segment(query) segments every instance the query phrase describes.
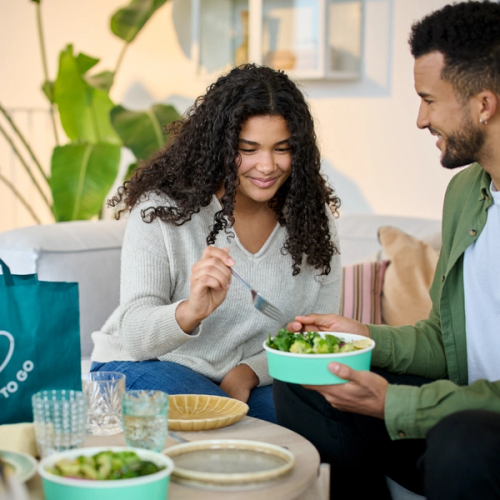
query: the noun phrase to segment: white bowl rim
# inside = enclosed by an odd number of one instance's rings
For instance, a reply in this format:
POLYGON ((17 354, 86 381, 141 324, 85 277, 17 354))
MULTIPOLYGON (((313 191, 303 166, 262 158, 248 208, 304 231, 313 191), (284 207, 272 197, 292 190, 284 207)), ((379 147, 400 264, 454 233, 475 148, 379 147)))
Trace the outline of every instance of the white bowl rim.
POLYGON ((122 446, 104 446, 100 447, 77 448, 52 454, 42 459, 39 463, 37 469, 38 473, 43 479, 66 486, 84 488, 102 488, 106 489, 120 487, 130 487, 142 485, 159 480, 171 475, 175 467, 173 460, 159 452, 138 448, 122 446), (91 456, 103 451, 134 451, 142 458, 151 460, 167 467, 155 473, 135 478, 108 480, 95 480, 72 478, 57 476, 46 471, 46 467, 54 464, 55 462, 64 458, 74 458, 81 455, 91 456))
MULTIPOLYGON (((310 354, 302 353, 292 353, 270 348, 267 344, 268 340, 266 339, 263 344, 264 349, 269 353, 271 353, 282 356, 295 358, 316 359, 323 359, 335 357, 336 358, 342 358, 359 355, 365 353, 374 349, 376 344, 374 340, 368 337, 356 334, 341 332, 316 332, 323 337, 327 334, 334 335, 341 338, 345 336, 347 341, 358 340, 371 340, 372 344, 365 348, 354 351, 339 353, 327 353, 323 354, 309 353, 310 354)), ((296 333, 302 333, 301 331, 296 333)))

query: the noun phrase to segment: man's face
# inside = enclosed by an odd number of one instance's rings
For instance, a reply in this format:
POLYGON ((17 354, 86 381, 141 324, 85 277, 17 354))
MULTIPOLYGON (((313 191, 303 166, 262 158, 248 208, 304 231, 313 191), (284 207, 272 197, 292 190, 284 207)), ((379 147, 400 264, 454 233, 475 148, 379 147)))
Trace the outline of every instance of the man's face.
POLYGON ((464 104, 459 101, 450 83, 441 79, 441 72, 444 65, 444 55, 438 51, 416 58, 414 68, 415 88, 421 98, 421 102, 417 122, 417 126, 422 129, 428 128, 431 134, 439 137, 435 145, 442 151, 441 162, 444 167, 451 169, 463 166, 478 161, 478 157, 485 140, 484 132, 479 123, 475 123, 472 119, 468 103, 464 104))

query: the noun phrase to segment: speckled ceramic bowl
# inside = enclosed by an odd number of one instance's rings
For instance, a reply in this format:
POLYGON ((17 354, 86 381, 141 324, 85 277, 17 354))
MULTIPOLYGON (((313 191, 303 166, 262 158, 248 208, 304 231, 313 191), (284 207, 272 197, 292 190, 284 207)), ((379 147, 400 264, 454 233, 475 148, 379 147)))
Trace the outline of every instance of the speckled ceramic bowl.
POLYGON ((199 395, 183 394, 183 395, 170 395, 169 422, 169 429, 176 431, 204 431, 223 427, 234 424, 246 415, 249 409, 248 405, 240 401, 231 398, 208 395, 199 395))

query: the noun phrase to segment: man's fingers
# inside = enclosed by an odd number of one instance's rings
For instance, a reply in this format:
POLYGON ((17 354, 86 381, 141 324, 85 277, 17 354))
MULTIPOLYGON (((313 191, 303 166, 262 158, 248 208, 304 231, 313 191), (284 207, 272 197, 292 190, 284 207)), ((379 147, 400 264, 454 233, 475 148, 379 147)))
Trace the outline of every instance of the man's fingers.
POLYGON ((356 371, 347 366, 340 363, 333 362, 328 365, 329 370, 335 375, 344 380, 353 381, 359 381, 359 372, 356 371))
POLYGON ((295 319, 298 322, 302 323, 304 325, 308 325, 317 323, 316 322, 316 316, 318 315, 312 314, 310 315, 296 316, 295 319))
POLYGON ((298 322, 289 322, 286 327, 289 332, 300 332, 302 328, 302 324, 298 322))
POLYGON ((309 329, 313 328, 319 331, 326 331, 330 330, 339 316, 334 314, 310 314, 308 315, 300 316, 296 316, 295 319, 296 321, 301 323, 309 329))

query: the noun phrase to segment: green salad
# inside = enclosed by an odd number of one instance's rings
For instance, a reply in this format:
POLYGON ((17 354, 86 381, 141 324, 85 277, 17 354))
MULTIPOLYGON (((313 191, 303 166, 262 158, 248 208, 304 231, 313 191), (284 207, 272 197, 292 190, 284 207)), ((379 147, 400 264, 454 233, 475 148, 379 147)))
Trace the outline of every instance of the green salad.
POLYGON ((289 332, 286 328, 282 328, 274 337, 268 336, 267 346, 273 349, 286 352, 305 354, 317 354, 340 353, 351 352, 369 347, 372 343, 370 339, 366 339, 347 342, 340 338, 330 334, 325 334, 323 338, 318 332, 312 331, 304 333, 295 333, 289 332))
POLYGON ((91 456, 79 456, 74 459, 64 459, 55 463, 53 467, 45 469, 50 473, 59 476, 73 478, 97 480, 112 480, 133 478, 152 474, 165 468, 163 466, 159 466, 150 461, 142 460, 135 452, 129 451, 114 452, 112 451, 104 451, 91 456))

